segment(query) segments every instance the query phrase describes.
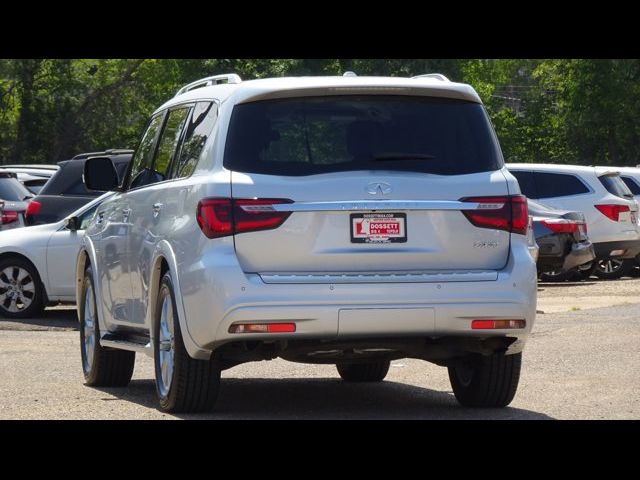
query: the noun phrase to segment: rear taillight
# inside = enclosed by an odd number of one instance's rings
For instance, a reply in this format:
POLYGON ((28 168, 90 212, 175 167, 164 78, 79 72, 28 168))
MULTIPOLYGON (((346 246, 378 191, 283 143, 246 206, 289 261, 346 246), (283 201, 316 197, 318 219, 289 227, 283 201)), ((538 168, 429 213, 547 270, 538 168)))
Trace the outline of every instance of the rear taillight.
POLYGON ((296 332, 296 323, 243 323, 241 324, 235 324, 230 326, 228 332, 231 333, 291 333, 296 332))
POLYGON ((287 219, 291 212, 279 212, 273 209, 270 205, 292 203, 290 199, 240 199, 218 198, 208 198, 200 201, 197 208, 197 222, 204 234, 209 238, 218 238, 234 234, 278 228, 287 219))
POLYGON ((630 211, 630 207, 626 205, 606 204, 599 205, 594 205, 598 210, 610 219, 614 221, 619 221, 620 212, 621 213, 630 211))
POLYGON ((511 196, 479 197, 461 198, 462 202, 479 204, 475 210, 462 210, 462 212, 472 224, 478 227, 497 229, 525 235, 528 223, 528 210, 526 197, 521 195, 515 195, 511 196))
POLYGON ((41 209, 42 205, 40 202, 32 200, 27 206, 26 215, 27 216, 35 215, 39 213, 41 209))
POLYGON ((481 320, 472 320, 471 328, 475 330, 496 329, 520 329, 525 328, 526 324, 526 320, 521 319, 495 320, 487 319, 481 320))
MULTIPOLYGON (((578 224, 577 222, 565 219, 549 219, 541 221, 542 224, 551 230, 556 233, 577 233, 579 230, 578 224)), ((586 228, 585 231, 586 234, 586 228)))
POLYGON ((1 223, 4 224, 10 224, 16 222, 18 219, 18 212, 14 211, 3 211, 1 215, 1 223))

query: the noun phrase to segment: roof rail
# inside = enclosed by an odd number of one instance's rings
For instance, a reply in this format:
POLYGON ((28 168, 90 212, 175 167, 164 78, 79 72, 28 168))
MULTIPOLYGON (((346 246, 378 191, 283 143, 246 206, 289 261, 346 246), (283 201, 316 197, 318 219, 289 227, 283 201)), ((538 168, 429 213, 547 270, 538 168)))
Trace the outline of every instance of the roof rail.
POLYGON ((411 77, 412 79, 425 78, 433 78, 442 81, 446 82, 450 82, 450 81, 447 77, 442 74, 438 73, 432 73, 430 74, 424 74, 411 77))
POLYGON ((240 76, 234 73, 224 74, 211 76, 203 78, 186 85, 179 89, 175 96, 179 95, 194 89, 206 86, 210 86, 219 83, 226 80, 227 84, 238 84, 242 82, 240 76))
POLYGON ((133 154, 135 150, 125 149, 106 149, 108 150, 93 152, 88 152, 75 155, 71 160, 84 159, 94 156, 114 155, 133 154))

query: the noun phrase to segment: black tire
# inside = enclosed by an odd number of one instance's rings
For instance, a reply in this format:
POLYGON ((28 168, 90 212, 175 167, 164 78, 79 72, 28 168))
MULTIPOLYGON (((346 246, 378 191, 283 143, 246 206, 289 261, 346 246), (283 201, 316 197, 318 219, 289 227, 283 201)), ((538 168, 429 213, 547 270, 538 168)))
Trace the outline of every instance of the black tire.
POLYGON ((507 355, 497 353, 489 356, 472 355, 463 360, 460 364, 448 368, 450 381, 456 398, 461 405, 468 407, 506 407, 513 399, 517 389, 520 374, 522 354, 507 355))
POLYGON ((339 363, 336 365, 338 372, 342 379, 348 382, 379 382, 383 381, 387 374, 390 367, 390 361, 386 360, 381 361, 375 361, 364 363, 339 363))
POLYGON ((154 320, 154 357, 156 384, 156 390, 162 411, 175 413, 180 412, 205 412, 213 409, 218 395, 221 369, 215 361, 199 360, 191 358, 185 348, 178 319, 174 289, 170 273, 166 273, 162 279, 156 305, 156 312, 154 320), (171 322, 173 326, 173 372, 167 389, 164 388, 160 359, 160 324, 163 304, 166 296, 170 296, 172 308, 171 322))
POLYGON ((132 377, 135 363, 135 352, 101 347, 99 340, 100 335, 93 280, 92 269, 90 265, 85 271, 82 289, 81 301, 77 308, 80 321, 80 343, 82 366, 86 385, 98 387, 123 387, 128 385, 132 377), (94 327, 87 329, 86 324, 87 319, 85 315, 87 295, 91 295, 89 302, 94 311, 90 313, 94 327), (90 330, 94 330, 93 349, 89 348, 85 342, 90 330))
POLYGON ((42 313, 44 309, 44 300, 45 294, 38 271, 31 263, 24 259, 19 257, 8 257, 0 261, 0 316, 7 318, 22 319, 36 317, 42 313), (18 280, 20 271, 28 273, 28 275, 20 280, 18 280), (28 306, 24 306, 27 301, 29 302, 28 306))
POLYGON ((549 272, 545 272, 540 274, 540 280, 544 282, 558 282, 571 281, 576 278, 580 279, 579 273, 575 270, 566 271, 561 273, 549 272))
POLYGON ((632 268, 634 263, 633 259, 628 260, 616 259, 598 259, 595 263, 594 273, 598 278, 606 280, 618 279, 628 274, 632 268))
POLYGON ((580 269, 579 272, 580 279, 585 280, 589 280, 594 273, 596 266, 596 262, 594 261, 589 268, 585 269, 580 269))

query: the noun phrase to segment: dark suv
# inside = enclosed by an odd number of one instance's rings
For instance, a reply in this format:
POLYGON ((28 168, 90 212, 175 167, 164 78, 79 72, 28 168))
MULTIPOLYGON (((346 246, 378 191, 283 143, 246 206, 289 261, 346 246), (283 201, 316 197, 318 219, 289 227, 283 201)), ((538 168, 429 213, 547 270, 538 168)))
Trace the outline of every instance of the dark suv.
POLYGON ((52 223, 57 221, 105 192, 87 190, 82 177, 85 163, 88 158, 95 156, 106 156, 111 158, 120 178, 122 178, 129 164, 133 150, 113 149, 100 152, 91 152, 77 155, 70 160, 59 162, 60 168, 47 183, 40 192, 29 204, 26 214, 26 225, 34 225, 52 223))

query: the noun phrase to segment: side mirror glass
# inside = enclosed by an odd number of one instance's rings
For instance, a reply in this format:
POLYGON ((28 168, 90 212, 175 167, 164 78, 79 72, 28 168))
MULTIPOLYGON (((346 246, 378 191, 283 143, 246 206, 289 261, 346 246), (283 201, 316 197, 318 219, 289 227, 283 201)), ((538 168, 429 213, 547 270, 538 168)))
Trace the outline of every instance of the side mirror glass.
POLYGON ((72 231, 76 231, 80 229, 80 220, 77 216, 74 216, 67 218, 66 223, 65 225, 68 230, 72 231))
POLYGON ((109 157, 91 157, 86 160, 84 167, 84 174, 83 178, 86 186, 89 190, 104 191, 115 191, 119 190, 119 181, 116 169, 113 163, 109 157))

